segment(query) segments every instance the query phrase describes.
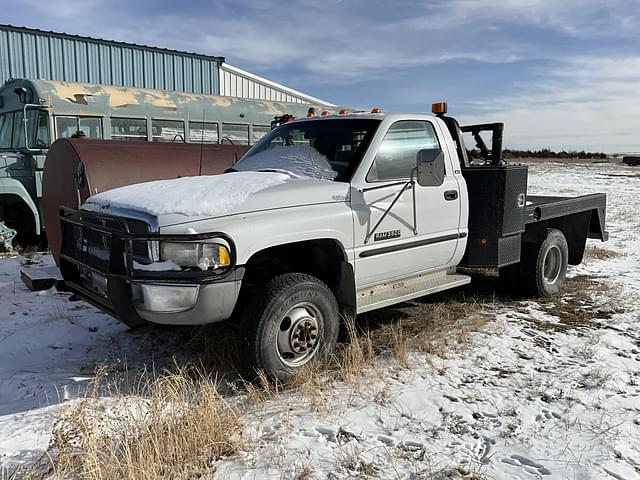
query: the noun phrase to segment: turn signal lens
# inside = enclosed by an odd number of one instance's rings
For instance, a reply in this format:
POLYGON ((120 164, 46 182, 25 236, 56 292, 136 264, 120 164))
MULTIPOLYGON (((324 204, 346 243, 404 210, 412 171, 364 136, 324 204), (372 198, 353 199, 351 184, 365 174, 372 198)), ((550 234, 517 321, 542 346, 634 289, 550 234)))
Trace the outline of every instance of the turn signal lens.
POLYGON ((231 261, 230 257, 229 252, 225 246, 220 245, 219 244, 218 249, 219 267, 226 267, 231 265, 231 261))

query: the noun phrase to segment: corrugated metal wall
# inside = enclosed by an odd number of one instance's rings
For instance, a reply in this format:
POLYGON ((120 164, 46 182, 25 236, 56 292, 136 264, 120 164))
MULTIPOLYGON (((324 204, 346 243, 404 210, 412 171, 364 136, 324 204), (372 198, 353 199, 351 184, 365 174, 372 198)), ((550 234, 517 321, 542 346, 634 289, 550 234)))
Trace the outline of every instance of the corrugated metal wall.
POLYGON ((102 84, 219 95, 219 66, 225 60, 221 57, 214 57, 101 40, 16 27, 0 25, 0 84, 10 78, 26 78, 102 84))
POLYGON ((220 95, 244 98, 308 104, 316 104, 330 106, 335 106, 335 105, 281 85, 227 64, 220 65, 220 95))

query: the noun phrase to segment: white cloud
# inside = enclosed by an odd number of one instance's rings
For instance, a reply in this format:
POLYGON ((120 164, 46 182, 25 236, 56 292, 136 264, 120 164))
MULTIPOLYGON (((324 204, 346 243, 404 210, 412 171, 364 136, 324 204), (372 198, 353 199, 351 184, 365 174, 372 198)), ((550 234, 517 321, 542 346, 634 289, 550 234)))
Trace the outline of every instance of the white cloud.
POLYGON ((530 25, 553 30, 580 37, 596 35, 619 36, 626 33, 636 35, 637 31, 638 8, 635 0, 500 0, 445 0, 447 1, 426 4, 424 8, 426 14, 409 19, 406 24, 415 28, 428 30, 436 28, 450 29, 456 26, 465 26, 490 22, 503 23, 511 25, 530 25))
POLYGON ((548 72, 549 77, 546 82, 523 85, 519 92, 514 94, 470 103, 474 110, 486 112, 462 117, 465 123, 492 121, 505 121, 505 145, 520 148, 584 149, 609 152, 640 151, 640 136, 638 132, 640 125, 640 88, 640 56, 633 57, 581 58, 569 62, 562 67, 548 72))

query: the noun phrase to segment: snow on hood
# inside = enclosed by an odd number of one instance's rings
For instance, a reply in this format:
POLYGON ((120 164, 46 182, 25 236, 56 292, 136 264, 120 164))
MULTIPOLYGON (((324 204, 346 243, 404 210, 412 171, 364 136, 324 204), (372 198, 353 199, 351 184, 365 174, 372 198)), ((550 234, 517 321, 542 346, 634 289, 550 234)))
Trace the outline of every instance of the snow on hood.
POLYGON ((86 202, 104 208, 121 208, 142 211, 156 216, 168 214, 180 214, 188 216, 220 216, 239 208, 251 195, 275 185, 281 184, 292 177, 286 173, 268 172, 234 172, 220 175, 189 177, 148 182, 126 186, 103 192, 90 197, 86 202))
POLYGON ((288 146, 277 146, 259 152, 243 159, 233 167, 238 171, 258 171, 271 170, 287 172, 299 177, 303 177, 314 178, 322 180, 333 180, 337 177, 338 173, 334 170, 326 157, 314 148, 308 145, 292 145, 288 146))

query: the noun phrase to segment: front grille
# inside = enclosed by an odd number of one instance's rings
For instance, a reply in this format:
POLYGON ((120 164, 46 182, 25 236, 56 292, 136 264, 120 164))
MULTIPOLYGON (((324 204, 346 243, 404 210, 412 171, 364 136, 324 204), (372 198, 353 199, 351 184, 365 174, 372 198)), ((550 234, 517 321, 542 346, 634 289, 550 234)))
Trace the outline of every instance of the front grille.
POLYGON ((112 238, 111 234, 92 228, 91 224, 87 223, 80 224, 67 222, 63 222, 62 227, 62 244, 61 253, 86 265, 91 268, 104 272, 109 272, 112 242, 112 238))
MULTIPOLYGON (((149 225, 143 221, 96 214, 91 212, 85 212, 68 210, 66 215, 62 215, 62 243, 61 254, 87 267, 106 273, 125 273, 125 237, 131 234, 149 234, 149 225)), ((131 242, 133 256, 139 261, 147 262, 149 254, 146 241, 140 242, 131 242)))
POLYGON ((92 267, 104 272, 109 272, 109 263, 111 251, 111 235, 98 231, 89 228, 85 228, 83 242, 85 247, 86 256, 85 260, 88 266, 92 267))

